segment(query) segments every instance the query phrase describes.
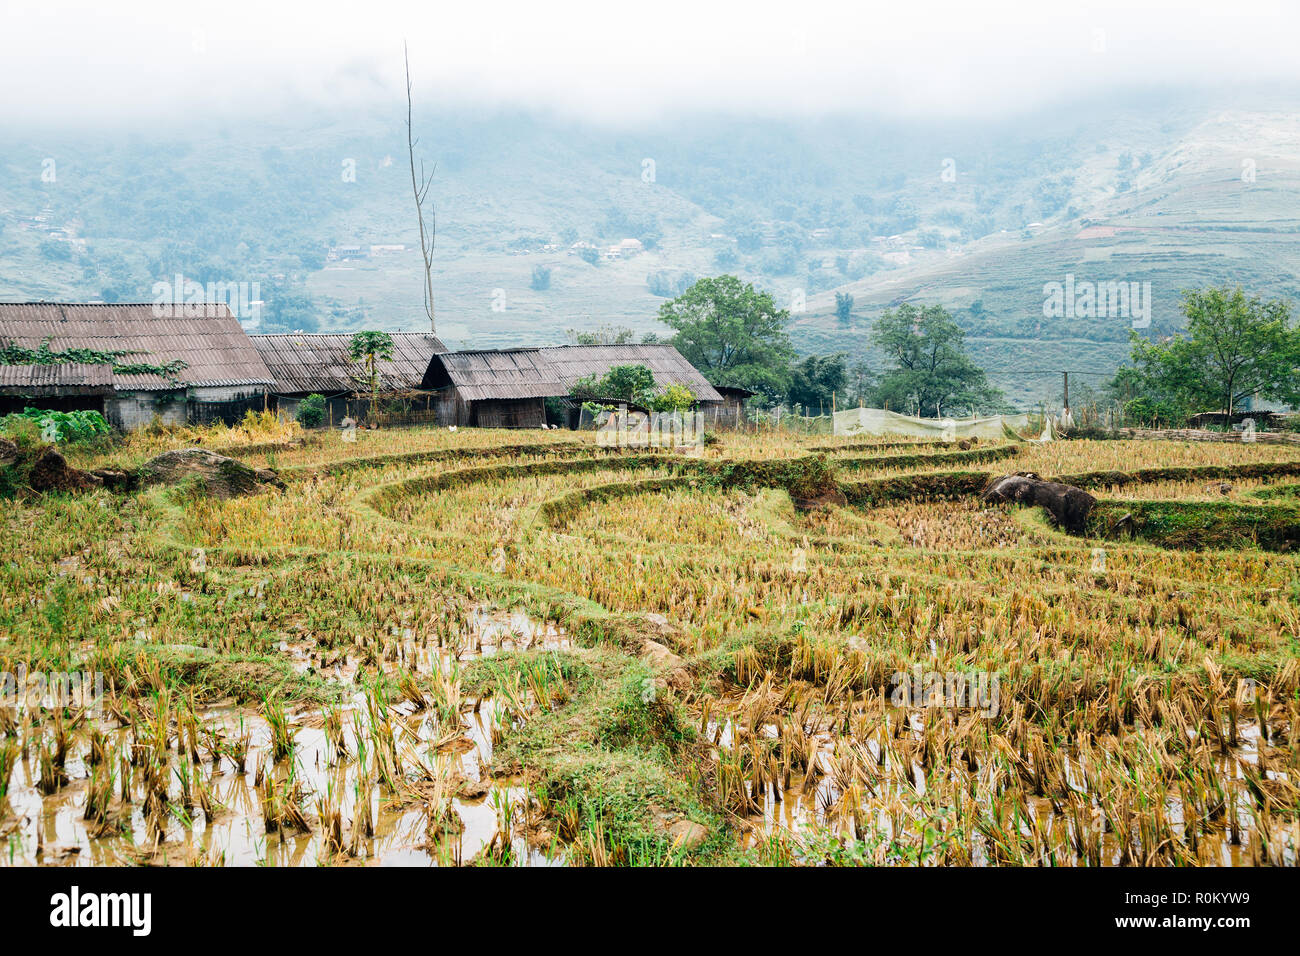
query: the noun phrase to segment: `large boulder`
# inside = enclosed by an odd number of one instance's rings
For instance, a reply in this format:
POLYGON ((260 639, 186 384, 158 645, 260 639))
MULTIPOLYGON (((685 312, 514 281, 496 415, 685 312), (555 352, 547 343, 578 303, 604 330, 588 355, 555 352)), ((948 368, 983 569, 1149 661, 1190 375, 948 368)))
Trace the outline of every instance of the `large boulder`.
POLYGON ((801 512, 820 510, 827 510, 833 507, 846 507, 848 503, 846 495, 837 487, 827 489, 811 497, 805 497, 791 496, 794 507, 801 512))
POLYGON ((1009 502, 1043 507, 1047 509, 1058 526, 1074 534, 1082 534, 1088 515, 1097 501, 1092 495, 1076 487, 1044 480, 1032 473, 1017 473, 997 478, 988 485, 982 495, 983 500, 990 502, 1009 502))
POLYGON ((160 483, 172 485, 189 480, 196 480, 207 493, 219 498, 227 498, 260 493, 270 487, 284 489, 284 483, 274 472, 266 469, 254 469, 234 459, 201 448, 188 448, 165 452, 151 459, 142 466, 139 473, 140 483, 146 485, 160 483))
POLYGON ((32 489, 38 492, 76 492, 90 490, 103 484, 98 477, 70 466, 60 452, 53 445, 44 447, 33 461, 28 481, 32 489))
POLYGON ((133 490, 137 484, 137 478, 134 473, 112 468, 91 469, 90 474, 100 480, 106 489, 116 492, 127 492, 133 490))

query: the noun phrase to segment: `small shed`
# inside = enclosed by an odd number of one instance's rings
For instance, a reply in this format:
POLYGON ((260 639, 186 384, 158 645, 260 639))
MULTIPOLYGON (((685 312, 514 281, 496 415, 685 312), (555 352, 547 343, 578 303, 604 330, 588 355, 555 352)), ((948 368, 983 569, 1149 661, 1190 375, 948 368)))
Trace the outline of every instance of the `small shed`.
POLYGON ((707 419, 710 423, 719 426, 738 427, 744 420, 744 406, 746 401, 758 393, 751 390, 737 386, 718 385, 714 387, 722 398, 722 403, 709 411, 707 419))
POLYGON ((1237 410, 1230 416, 1223 410, 1198 413, 1189 417, 1187 426, 1193 429, 1204 429, 1210 426, 1222 427, 1239 425, 1247 419, 1253 419, 1258 430, 1269 430, 1275 427, 1280 418, 1277 412, 1266 410, 1237 410))
POLYGON ((546 424, 545 398, 565 396, 569 390, 538 348, 445 352, 433 355, 421 383, 421 388, 437 392, 438 424, 484 427, 539 428, 546 424))
MULTIPOLYGON (((369 386, 364 362, 354 361, 348 353, 353 333, 293 333, 289 334, 254 334, 250 338, 274 379, 272 398, 274 407, 293 416, 301 400, 311 394, 320 394, 327 399, 329 421, 337 422, 357 411, 357 402, 349 406, 349 397, 355 393, 368 391, 369 386)), ((448 351, 434 334, 421 332, 389 332, 393 345, 393 359, 376 361, 376 370, 380 391, 389 395, 407 393, 419 388, 433 355, 448 351)))

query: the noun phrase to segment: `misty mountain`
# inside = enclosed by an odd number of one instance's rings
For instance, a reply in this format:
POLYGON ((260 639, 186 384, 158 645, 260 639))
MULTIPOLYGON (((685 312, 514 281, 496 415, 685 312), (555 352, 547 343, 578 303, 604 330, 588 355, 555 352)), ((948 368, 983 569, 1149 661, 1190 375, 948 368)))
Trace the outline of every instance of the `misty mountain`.
MULTIPOLYGON (((641 333, 658 331, 657 306, 700 276, 732 272, 773 292, 792 313, 791 335, 800 351, 869 354, 869 327, 883 309, 903 301, 943 303, 966 329, 972 352, 1014 402, 1024 405, 1056 393, 1059 368, 1096 375, 1079 381, 1098 383, 1123 358, 1134 322, 1150 335, 1178 329, 1180 290, 1208 283, 1240 283, 1259 295, 1293 297, 1298 286, 1300 125, 1282 103, 1249 112, 1153 96, 1115 110, 1096 100, 995 123, 931 124, 832 118, 805 121, 692 116, 631 131, 522 112, 417 114, 418 153, 432 166, 437 217, 435 284, 438 332, 451 347, 558 343, 568 329, 627 324, 641 333), (1108 284, 1135 290, 1149 320, 1073 307, 1068 314, 1043 315, 1046 284, 1108 284), (836 314, 836 292, 854 296, 847 322, 836 314)), ((3 131, 0 161, 0 299, 152 300, 154 284, 180 274, 201 282, 257 283, 262 329, 425 328, 402 105, 390 112, 302 113, 279 125, 174 118, 158 127, 111 133, 3 131)))

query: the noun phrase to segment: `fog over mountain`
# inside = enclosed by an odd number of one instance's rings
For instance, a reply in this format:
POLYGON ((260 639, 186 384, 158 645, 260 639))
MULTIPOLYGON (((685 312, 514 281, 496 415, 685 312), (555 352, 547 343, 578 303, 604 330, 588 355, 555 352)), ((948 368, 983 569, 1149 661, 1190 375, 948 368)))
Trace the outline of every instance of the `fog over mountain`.
POLYGON ((1146 87, 1238 87, 1297 78, 1292 48, 1300 10, 1281 0, 1232 5, 1213 0, 1135 4, 1106 0, 1035 7, 1010 0, 853 5, 817 0, 793 7, 774 2, 611 4, 581 0, 554 6, 519 2, 453 5, 325 0, 307 18, 292 8, 243 0, 177 5, 158 0, 106 5, 79 0, 14 0, 6 5, 0 76, 18 95, 5 98, 0 117, 46 123, 71 118, 113 124, 133 119, 172 125, 182 114, 193 122, 214 111, 271 115, 309 103, 335 107, 401 95, 401 42, 410 41, 420 100, 451 105, 505 104, 618 121, 699 109, 806 116, 846 111, 913 118, 989 116, 1031 109, 1060 100, 1146 87))
POLYGON ((1268 296, 1292 296, 1300 284, 1297 252, 1300 76, 1288 48, 1300 11, 1282 2, 1231 9, 1220 3, 1084 4, 1026 16, 1021 4, 913 4, 846 10, 837 4, 486 5, 447 11, 414 4, 322 4, 311 18, 241 1, 185 8, 143 1, 121 10, 24 0, 7 6, 0 43, 0 78, 13 93, 0 103, 0 299, 150 300, 155 285, 180 273, 203 282, 255 282, 264 303, 258 328, 424 328, 404 125, 401 42, 410 44, 419 153, 436 167, 438 332, 450 343, 483 346, 564 341, 566 330, 612 324, 656 332, 658 305, 700 276, 731 272, 772 291, 790 312, 798 349, 870 359, 869 324, 884 308, 902 301, 945 304, 967 331, 972 351, 1014 403, 1028 406, 1058 387, 1048 370, 1108 373, 1126 352, 1131 316, 1047 315, 1044 287, 1091 282, 1149 290, 1150 329, 1176 330, 1181 289, 1211 282, 1239 283, 1268 296), (848 321, 835 313, 836 292, 855 297, 848 321))

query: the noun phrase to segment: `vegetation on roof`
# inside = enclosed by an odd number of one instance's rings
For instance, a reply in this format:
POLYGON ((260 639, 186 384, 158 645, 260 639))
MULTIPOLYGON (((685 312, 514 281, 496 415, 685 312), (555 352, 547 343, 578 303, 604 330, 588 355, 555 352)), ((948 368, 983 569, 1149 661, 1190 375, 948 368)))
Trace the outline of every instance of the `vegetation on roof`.
POLYGON ((178 372, 188 367, 188 363, 179 359, 159 364, 140 362, 120 362, 125 356, 145 354, 138 350, 101 350, 86 348, 72 348, 56 351, 50 348, 49 340, 44 340, 37 349, 26 348, 10 341, 0 346, 0 365, 15 365, 106 364, 111 365, 115 374, 151 374, 174 380, 178 372))

